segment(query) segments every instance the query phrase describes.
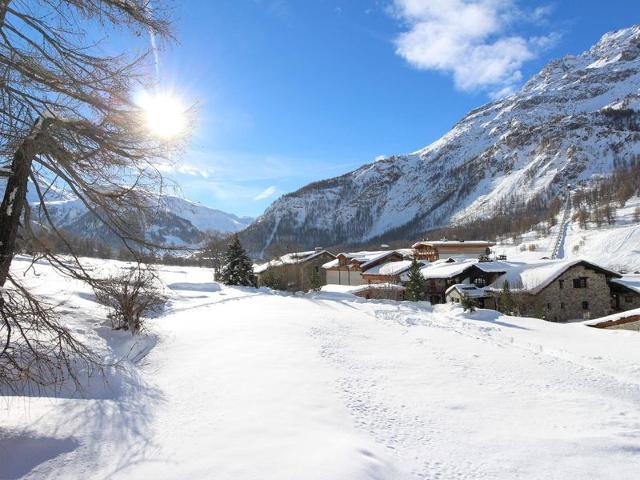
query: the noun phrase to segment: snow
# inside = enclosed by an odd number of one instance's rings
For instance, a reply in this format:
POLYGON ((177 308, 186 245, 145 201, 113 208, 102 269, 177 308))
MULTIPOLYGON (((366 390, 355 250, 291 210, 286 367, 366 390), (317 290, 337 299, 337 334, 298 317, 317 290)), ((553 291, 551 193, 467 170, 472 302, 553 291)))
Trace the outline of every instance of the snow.
MULTIPOLYGON (((564 239, 564 244, 561 249, 564 259, 568 260, 585 258, 612 270, 628 273, 640 272, 640 225, 634 221, 634 210, 640 206, 640 197, 634 197, 627 202, 626 207, 617 209, 616 223, 612 225, 603 225, 597 229, 595 225, 590 224, 588 229, 582 229, 577 222, 570 222, 564 239)), ((523 261, 536 260, 551 256, 554 240, 561 225, 557 225, 551 229, 550 235, 540 235, 533 231, 523 235, 522 240, 516 244, 504 242, 494 246, 492 250, 496 255, 504 254, 511 260, 523 261), (535 250, 529 251, 528 246, 534 246, 535 250)))
MULTIPOLYGON (((640 336, 637 332, 594 329, 580 323, 560 324, 506 316, 485 309, 466 315, 459 306, 422 303, 365 300, 335 293, 279 294, 264 289, 212 287, 210 270, 188 267, 158 267, 171 302, 163 315, 148 321, 147 336, 136 337, 104 327, 105 313, 84 285, 57 276, 44 262, 38 262, 23 279, 45 297, 64 302, 65 320, 74 331, 110 359, 134 350, 138 362, 123 361, 118 369, 106 369, 107 387, 95 377, 82 393, 64 390, 59 396, 5 396, 0 399, 0 478, 55 478, 172 479, 176 478, 348 480, 383 479, 634 479, 640 469, 638 446, 640 419, 640 336)), ((94 271, 122 268, 123 263, 86 260, 94 271)), ((19 258, 13 263, 16 274, 26 270, 28 258, 19 258)))
POLYGON ((357 293, 369 290, 405 290, 405 287, 397 284, 389 283, 371 283, 373 284, 351 285, 328 284, 321 287, 321 291, 327 293, 349 294, 353 295, 357 293))
POLYGON ((537 293, 570 268, 583 262, 591 265, 596 268, 607 271, 610 276, 620 276, 617 272, 611 271, 599 265, 584 259, 578 259, 574 260, 546 260, 523 262, 501 262, 501 264, 506 266, 506 273, 500 277, 492 284, 486 288, 496 290, 501 290, 506 280, 509 282, 509 287, 513 290, 522 290, 533 293, 537 293))
POLYGON ((297 252, 289 253, 265 263, 254 265, 254 273, 261 273, 265 271, 270 267, 283 266, 283 265, 303 263, 325 253, 330 253, 325 250, 310 250, 312 251, 297 252))
POLYGON ((640 293, 640 275, 623 275, 622 278, 611 279, 611 281, 626 287, 635 292, 640 293))
MULTIPOLYGON (((438 261, 427 264, 419 270, 425 279, 437 279, 450 278, 459 275, 479 261, 472 259, 467 259, 459 261, 450 262, 448 258, 447 260, 442 262, 438 261)), ((403 282, 404 281, 408 280, 408 274, 405 273, 402 277, 403 282)))
POLYGON ((400 261, 396 261, 384 263, 370 268, 363 272, 363 275, 388 275, 390 276, 397 275, 409 269, 412 263, 412 260, 404 260, 400 261))
POLYGON ((616 313, 608 316, 607 316, 589 320, 582 322, 585 325, 594 326, 603 324, 608 322, 620 320, 635 316, 640 316, 640 309, 634 309, 616 313))
POLYGON ((630 162, 640 154, 640 138, 632 127, 621 127, 607 115, 610 108, 640 110, 640 56, 636 55, 640 28, 635 26, 620 32, 605 35, 597 45, 576 57, 565 57, 551 62, 529 80, 524 87, 510 96, 480 107, 462 118, 450 131, 427 147, 406 155, 395 155, 362 166, 341 176, 310 184, 277 200, 269 207, 250 233, 252 240, 266 248, 275 238, 296 235, 303 244, 310 246, 318 235, 333 244, 374 244, 382 238, 386 241, 417 237, 438 227, 453 223, 461 225, 472 220, 492 218, 506 206, 538 199, 549 199, 559 194, 567 184, 582 185, 612 173, 620 160, 630 162))
POLYGON ((471 298, 482 298, 488 296, 484 289, 485 288, 480 288, 474 285, 466 284, 455 284, 448 288, 445 293, 448 294, 454 290, 458 291, 462 295, 471 298))

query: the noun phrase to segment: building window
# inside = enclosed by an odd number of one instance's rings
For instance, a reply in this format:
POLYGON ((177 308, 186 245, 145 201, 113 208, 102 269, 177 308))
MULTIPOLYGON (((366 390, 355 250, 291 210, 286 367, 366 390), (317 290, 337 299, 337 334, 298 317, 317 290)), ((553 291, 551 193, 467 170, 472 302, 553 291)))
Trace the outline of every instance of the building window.
POLYGON ((563 309, 565 309, 565 305, 564 302, 561 302, 560 304, 560 308, 563 309))
POLYGON ((564 287, 564 281, 565 280, 561 279, 559 281, 559 289, 563 289, 564 287))
POLYGON ((551 310, 552 306, 551 307, 551 303, 547 303, 547 309, 550 310, 551 310))
POLYGON ((315 266, 314 269, 316 273, 319 273, 319 266, 315 266))
POLYGON ((478 277, 474 279, 474 283, 477 287, 481 288, 486 286, 486 281, 485 279, 481 277, 478 277))
POLYGON ((625 295, 625 302, 628 303, 633 303, 633 297, 630 295, 625 295))
POLYGON ((587 288, 587 277, 580 277, 576 279, 573 279, 573 287, 576 288, 587 288))
POLYGON ((587 301, 583 301, 582 304, 582 309, 585 310, 589 310, 589 302, 587 301))

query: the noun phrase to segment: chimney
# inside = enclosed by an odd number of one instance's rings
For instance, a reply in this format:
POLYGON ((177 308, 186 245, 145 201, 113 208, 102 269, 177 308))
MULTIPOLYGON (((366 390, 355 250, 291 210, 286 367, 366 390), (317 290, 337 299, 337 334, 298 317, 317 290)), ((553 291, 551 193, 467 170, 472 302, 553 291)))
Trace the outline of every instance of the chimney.
POLYGON ((321 247, 317 247, 319 246, 315 247, 315 252, 319 252, 323 250, 323 248, 321 247))

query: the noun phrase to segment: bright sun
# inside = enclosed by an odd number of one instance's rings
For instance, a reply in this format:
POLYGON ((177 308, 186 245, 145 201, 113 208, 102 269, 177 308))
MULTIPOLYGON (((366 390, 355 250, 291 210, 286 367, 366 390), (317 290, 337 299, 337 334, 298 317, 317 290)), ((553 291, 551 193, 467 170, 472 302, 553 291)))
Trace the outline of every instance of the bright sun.
POLYGON ((148 129, 156 136, 167 139, 173 138, 183 134, 187 127, 187 118, 186 109, 180 99, 174 95, 167 93, 158 93, 150 94, 145 92, 140 97, 138 102, 143 111, 146 124, 148 129))

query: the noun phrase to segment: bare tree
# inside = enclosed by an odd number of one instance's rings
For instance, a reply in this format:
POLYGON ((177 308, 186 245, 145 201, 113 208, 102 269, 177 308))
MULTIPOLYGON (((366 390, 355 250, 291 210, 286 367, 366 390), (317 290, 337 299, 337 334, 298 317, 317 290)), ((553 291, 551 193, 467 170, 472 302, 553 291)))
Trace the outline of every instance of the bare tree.
POLYGON ((149 267, 138 264, 122 273, 94 282, 94 292, 101 303, 111 308, 109 315, 114 329, 119 330, 126 330, 134 334, 140 333, 143 328, 143 318, 150 314, 159 313, 164 307, 166 299, 161 290, 161 284, 155 272, 149 267))
POLYGON ((0 212, 0 338, 5 337, 4 347, 0 352, 0 382, 11 383, 17 378, 26 378, 41 385, 59 381, 63 374, 71 375, 75 357, 89 359, 87 352, 35 297, 11 275, 10 268, 19 234, 24 236, 61 272, 89 282, 95 281, 78 260, 73 248, 56 226, 46 202, 49 189, 62 187, 73 193, 107 230, 120 239, 131 252, 153 247, 143 236, 139 223, 153 213, 165 183, 156 165, 159 159, 165 159, 178 144, 154 137, 146 128, 143 113, 132 99, 133 87, 148 86, 146 54, 131 56, 104 56, 91 38, 88 25, 100 25, 108 32, 116 28, 138 35, 150 33, 166 39, 171 37, 166 12, 155 3, 152 10, 147 0, 40 0, 36 8, 28 2, 16 0, 0 0, 0 175, 7 177, 0 212), (68 247, 71 258, 62 258, 33 232, 33 223, 57 237, 68 247), (34 216, 26 199, 28 181, 39 202, 34 216), (51 368, 37 367, 38 373, 33 373, 34 365, 45 365, 48 360, 51 368))
POLYGON ((225 259, 229 238, 229 234, 215 233, 211 232, 208 236, 201 250, 199 251, 198 256, 203 260, 214 270, 214 278, 216 280, 225 263, 225 259))

